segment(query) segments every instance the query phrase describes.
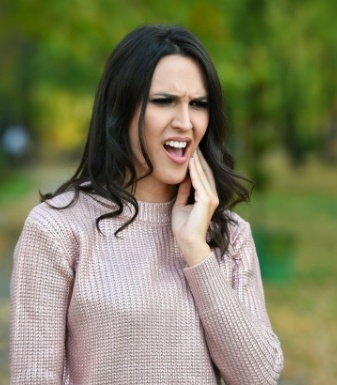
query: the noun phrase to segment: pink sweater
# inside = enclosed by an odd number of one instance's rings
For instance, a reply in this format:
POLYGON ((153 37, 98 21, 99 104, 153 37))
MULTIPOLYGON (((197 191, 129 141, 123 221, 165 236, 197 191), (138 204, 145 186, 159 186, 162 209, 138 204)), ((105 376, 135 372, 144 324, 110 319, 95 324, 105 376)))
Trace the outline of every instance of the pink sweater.
MULTIPOLYGON (((89 196, 81 194, 78 203, 68 209, 56 210, 50 208, 44 203, 39 205, 30 213, 16 248, 11 288, 11 384, 30 385, 105 385, 151 385, 218 384, 221 375, 227 385, 276 384, 283 365, 283 357, 279 342, 272 330, 266 311, 258 262, 249 224, 233 213, 238 225, 231 225, 231 245, 225 256, 215 250, 199 265, 187 269, 171 230, 171 211, 173 202, 156 204, 139 202, 140 211, 136 220, 116 238, 113 233, 131 214, 131 209, 125 208, 122 217, 100 221, 104 236, 95 229, 95 219, 110 210, 89 196)), ((69 202, 70 192, 53 199, 55 205, 62 206, 69 202)))

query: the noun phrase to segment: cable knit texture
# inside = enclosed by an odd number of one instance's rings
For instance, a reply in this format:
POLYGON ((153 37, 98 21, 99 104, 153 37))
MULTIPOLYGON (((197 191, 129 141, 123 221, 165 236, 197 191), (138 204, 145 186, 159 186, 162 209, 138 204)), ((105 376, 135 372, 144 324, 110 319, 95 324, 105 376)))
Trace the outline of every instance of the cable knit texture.
MULTIPOLYGON (((171 230, 171 212, 173 203, 139 203, 139 214, 136 220, 115 238, 114 233, 132 214, 133 208, 125 207, 121 217, 100 221, 102 234, 97 231, 95 221, 97 217, 110 211, 107 202, 81 193, 78 202, 68 209, 56 210, 43 203, 34 208, 27 219, 15 251, 11 290, 11 384, 40 385, 132 385, 188 385, 219 384, 221 376, 227 385, 276 384, 283 365, 283 357, 279 342, 271 328, 266 310, 258 261, 249 224, 233 213, 236 224, 231 225, 230 248, 224 256, 215 249, 202 263, 190 268, 186 266, 171 230)), ((51 200, 54 206, 65 206, 74 195, 70 191, 51 200)))

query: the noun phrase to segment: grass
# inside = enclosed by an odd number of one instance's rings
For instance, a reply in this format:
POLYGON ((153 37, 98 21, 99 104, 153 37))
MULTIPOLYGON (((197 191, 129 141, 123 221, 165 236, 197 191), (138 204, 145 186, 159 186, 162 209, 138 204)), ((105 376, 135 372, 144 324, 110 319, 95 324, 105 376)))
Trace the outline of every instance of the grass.
POLYGON ((291 168, 280 159, 272 158, 267 161, 274 178, 267 193, 256 194, 250 207, 241 208, 240 213, 251 222, 253 227, 263 224, 268 228, 290 232, 296 240, 295 269, 292 279, 282 283, 265 280, 265 292, 268 309, 273 326, 281 340, 285 356, 285 368, 283 377, 301 384, 309 385, 332 384, 337 377, 337 331, 335 324, 337 317, 337 293, 336 289, 337 263, 337 190, 336 167, 324 165, 312 161, 296 170, 291 168))
MULTIPOLYGON (((284 382, 289 384, 310 385, 333 384, 337 377, 337 330, 335 325, 337 317, 337 293, 336 288, 337 264, 337 167, 329 166, 313 161, 295 170, 288 165, 282 157, 274 156, 265 159, 271 179, 270 188, 264 193, 255 192, 251 203, 238 209, 239 213, 252 224, 253 229, 262 225, 276 232, 290 232, 295 240, 295 255, 293 275, 291 279, 281 281, 265 280, 264 284, 267 306, 272 324, 281 341, 285 356, 284 382)), ((41 169, 36 168, 12 180, 11 188, 1 189, 0 196, 0 209, 4 216, 3 229, 7 232, 2 239, 6 242, 2 248, 0 235, 0 262, 8 266, 13 246, 20 231, 23 221, 32 205, 37 203, 37 189, 56 180, 62 180, 61 175, 68 176, 67 168, 50 170, 42 167, 41 169)), ((8 329, 8 291, 2 291, 0 306, 0 385, 8 384, 7 355, 8 343, 5 337, 8 329)))
POLYGON ((0 199, 0 204, 1 206, 12 203, 18 199, 31 191, 34 186, 33 179, 28 175, 20 171, 21 172, 13 173, 10 175, 5 177, 1 180, 0 199))

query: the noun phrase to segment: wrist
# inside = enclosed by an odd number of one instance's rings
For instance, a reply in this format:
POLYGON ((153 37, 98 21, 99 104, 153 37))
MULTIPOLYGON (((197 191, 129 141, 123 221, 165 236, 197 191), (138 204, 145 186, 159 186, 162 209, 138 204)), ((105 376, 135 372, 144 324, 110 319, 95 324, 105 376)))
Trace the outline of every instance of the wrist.
POLYGON ((186 247, 181 248, 182 253, 186 263, 188 267, 192 267, 200 263, 204 260, 210 255, 211 251, 210 246, 206 243, 201 245, 192 247, 186 247))

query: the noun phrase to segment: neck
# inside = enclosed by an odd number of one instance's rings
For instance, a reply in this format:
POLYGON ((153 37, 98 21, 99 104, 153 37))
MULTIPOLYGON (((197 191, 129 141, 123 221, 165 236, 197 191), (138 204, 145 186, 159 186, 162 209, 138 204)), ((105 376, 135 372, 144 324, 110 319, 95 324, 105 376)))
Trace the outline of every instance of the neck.
POLYGON ((149 180, 140 180, 134 187, 133 194, 137 200, 145 202, 160 203, 168 202, 172 200, 176 195, 177 189, 176 185, 172 185, 162 184, 160 186, 156 185, 152 185, 152 183, 149 183, 149 180))

